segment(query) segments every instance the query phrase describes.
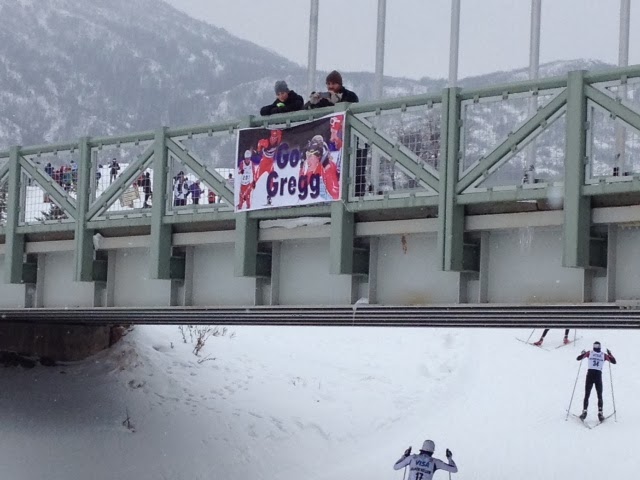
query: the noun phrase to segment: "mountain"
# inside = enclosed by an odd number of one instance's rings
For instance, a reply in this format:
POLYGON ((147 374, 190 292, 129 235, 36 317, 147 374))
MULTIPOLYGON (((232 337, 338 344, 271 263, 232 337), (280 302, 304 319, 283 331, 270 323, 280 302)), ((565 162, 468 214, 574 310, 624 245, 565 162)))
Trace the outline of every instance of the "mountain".
POLYGON ((254 81, 260 76, 279 77, 288 72, 302 71, 301 67, 269 51, 230 35, 226 31, 193 19, 162 2, 153 0, 0 0, 0 18, 11 19, 0 31, 0 110, 4 113, 0 119, 0 144, 29 144, 73 138, 86 134, 107 134, 155 128, 163 124, 180 124, 208 121, 219 106, 219 94, 241 84, 254 81))
MULTIPOLYGON (((291 87, 306 97, 306 69, 271 51, 233 36, 223 29, 193 19, 159 0, 0 0, 0 15, 5 21, 0 35, 0 149, 16 144, 29 145, 70 140, 85 135, 114 135, 127 132, 151 130, 163 125, 171 126, 206 123, 241 117, 256 112, 259 106, 273 101, 273 81, 284 77, 291 87)), ((489 112, 485 110, 470 115, 469 121, 487 130, 485 135, 475 139, 469 151, 481 153, 491 147, 489 139, 502 138, 523 116, 506 105, 489 112), (500 124, 494 125, 496 115, 504 117, 500 124)), ((393 97, 440 91, 446 86, 445 80, 424 78, 418 81, 402 78, 386 77, 385 97, 393 97)), ((460 86, 470 87, 527 79, 527 69, 510 70, 461 80, 460 86)), ((573 69, 601 69, 608 65, 595 61, 576 60, 543 65, 540 76, 558 75, 573 69)), ((362 100, 372 99, 373 73, 343 72, 346 85, 357 92, 362 100)), ((326 72, 318 72, 317 85, 322 85, 326 72)))
MULTIPOLYGON (((193 19, 158 0, 12 0, 0 0, 0 16, 10 20, 0 31, 0 81, 4 87, 0 95, 0 145, 27 144, 58 141, 88 134, 114 134, 127 131, 151 129, 163 124, 175 125, 207 122, 249 113, 272 98, 271 89, 275 79, 286 77, 292 87, 305 85, 305 69, 270 51, 232 36, 224 30, 193 19)), ((438 91, 446 85, 443 80, 423 79, 419 81, 387 77, 386 94, 392 96, 438 91)), ((507 81, 523 77, 523 69, 467 79, 461 85, 474 85, 507 81)), ((344 75, 364 100, 371 97, 372 73, 353 73, 344 75)), ((553 63, 554 73, 585 66, 585 62, 553 63)), ((589 69, 599 65, 587 61, 589 69)))

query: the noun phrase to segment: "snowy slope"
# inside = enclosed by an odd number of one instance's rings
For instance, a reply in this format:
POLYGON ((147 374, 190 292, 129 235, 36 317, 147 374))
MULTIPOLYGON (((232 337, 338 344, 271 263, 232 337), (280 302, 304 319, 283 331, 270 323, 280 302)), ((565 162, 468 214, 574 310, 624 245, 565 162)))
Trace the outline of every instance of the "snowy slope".
MULTIPOLYGON (((596 472, 618 480, 635 479, 640 463, 636 454, 640 416, 635 401, 640 390, 636 349, 638 332, 588 331, 578 345, 547 351, 516 342, 514 336, 528 336, 528 331, 404 329, 234 328, 235 336, 211 338, 200 356, 214 359, 199 364, 176 327, 139 327, 110 351, 75 365, 31 369, 7 368, 0 370, 3 388, 0 398, 0 477, 15 480, 56 479, 297 479, 320 480, 356 478, 379 480, 403 477, 391 467, 409 444, 416 449, 425 438, 434 438, 439 457, 447 446, 453 450, 461 472, 452 477, 464 479, 588 479, 596 472), (613 368, 619 422, 610 421, 591 431, 574 420, 563 421, 578 367, 575 356, 597 338, 614 351, 620 363, 613 368), (128 410, 135 433, 122 425, 128 410)), ((585 372, 582 368, 573 409, 578 412, 585 372)), ((605 410, 611 409, 608 369, 605 373, 605 410)), ((560 340, 561 332, 552 330, 547 337, 549 347, 560 340)), ((595 414, 595 395, 590 418, 595 414)))

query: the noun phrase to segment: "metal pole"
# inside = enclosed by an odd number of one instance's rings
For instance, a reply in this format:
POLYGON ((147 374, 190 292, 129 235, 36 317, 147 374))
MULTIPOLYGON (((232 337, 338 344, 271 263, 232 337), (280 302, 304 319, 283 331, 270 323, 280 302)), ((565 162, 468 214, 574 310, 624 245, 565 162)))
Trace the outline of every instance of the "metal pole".
POLYGON ((610 379, 612 396, 612 400, 614 411, 614 419, 617 423, 617 412, 615 403, 615 399, 613 385, 612 373, 611 362, 609 362, 610 379))
MULTIPOLYGON (((540 44, 541 18, 541 6, 542 0, 532 0, 531 5, 530 49, 529 76, 530 80, 537 80, 539 76, 540 44)), ((527 156, 528 162, 528 172, 524 173, 523 178, 526 178, 528 183, 535 183, 536 142, 532 141, 528 147, 528 152, 527 156)), ((538 108, 538 96, 532 95, 529 101, 529 117, 534 116, 538 108)))
POLYGON ((377 34, 376 41, 375 79, 374 86, 374 98, 377 100, 381 99, 383 95, 384 63, 385 41, 386 13, 386 0, 378 0, 377 34))
MULTIPOLYGON (((378 0, 377 32, 376 43, 376 59, 375 64, 374 93, 374 99, 379 100, 383 98, 384 64, 385 36, 386 20, 386 0, 378 0)), ((371 183, 375 192, 379 191, 380 173, 380 152, 376 149, 372 149, 371 172, 371 183)), ((379 124, 377 117, 373 124, 377 127, 379 124)))
POLYGON ((540 40, 541 12, 541 6, 542 0, 532 0, 531 11, 530 51, 529 76, 531 80, 540 78, 539 77, 540 40))
POLYGON ((309 34, 308 57, 308 68, 307 91, 309 93, 315 90, 317 55, 318 31, 319 7, 319 0, 310 0, 310 17, 309 34))
POLYGON ((568 417, 569 416, 571 407, 579 377, 579 374, 581 369, 582 361, 580 361, 578 371, 576 377, 576 378, 572 392, 570 401, 569 406, 567 410, 567 414, 565 418, 565 421, 567 421, 568 417))
POLYGON ((449 87, 456 87, 458 80, 459 33, 460 27, 460 0, 452 0, 451 13, 450 49, 449 74, 449 87))
MULTIPOLYGON (((620 7, 619 47, 618 65, 622 67, 628 66, 629 56, 630 15, 630 0, 621 0, 620 7)), ((626 130, 621 124, 617 123, 615 128, 616 136, 616 166, 614 169, 614 176, 620 175, 624 175, 626 150, 625 148, 626 138, 626 130)), ((619 94, 622 100, 627 100, 627 85, 621 85, 619 94)))
POLYGON ((621 0, 620 13, 619 59, 618 60, 619 66, 628 66, 629 56, 630 21, 630 4, 631 0, 621 0))

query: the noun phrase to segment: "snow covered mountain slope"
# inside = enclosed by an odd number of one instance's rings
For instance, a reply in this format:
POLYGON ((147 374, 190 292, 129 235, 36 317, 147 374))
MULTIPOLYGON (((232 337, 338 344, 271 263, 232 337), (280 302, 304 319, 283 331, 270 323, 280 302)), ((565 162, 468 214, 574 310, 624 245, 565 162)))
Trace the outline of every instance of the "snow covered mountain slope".
MULTIPOLYGON (((0 0, 0 17, 4 20, 0 38, 0 149, 12 145, 30 145, 70 140, 86 135, 111 135, 155 129, 163 125, 190 125, 241 117, 256 112, 258 107, 274 101, 273 86, 275 80, 285 78, 293 89, 307 98, 305 69, 267 49, 240 39, 219 28, 193 19, 160 0, 0 0)), ((393 97, 430 92, 440 93, 445 84, 445 80, 425 78, 419 81, 387 77, 385 81, 385 97, 393 97)), ((356 91, 362 100, 372 99, 374 74, 363 72, 343 72, 346 85, 356 91)), ((475 86, 523 79, 527 70, 520 69, 460 81, 461 86, 475 86)), ((578 60, 570 62, 555 62, 541 68, 541 76, 547 76, 581 68, 598 69, 605 65, 599 62, 578 60)), ((318 72, 318 88, 323 84, 326 72, 318 72)))
MULTIPOLYGON (((436 441, 436 456, 443 457, 445 448, 451 448, 461 471, 453 479, 583 479, 599 473, 618 480, 636 479, 640 461, 636 454, 640 417, 636 402, 640 389, 640 359, 635 354, 640 334, 635 332, 583 331, 577 345, 547 351, 515 341, 514 336, 526 337, 530 331, 411 329, 236 328, 232 339, 229 334, 209 339, 200 357, 211 359, 198 364, 191 344, 184 344, 178 327, 139 327, 111 350, 78 364, 31 369, 7 368, 0 370, 3 388, 0 397, 0 477, 14 480, 63 479, 77 478, 139 480, 173 479, 331 480, 347 478, 402 479, 391 467, 410 444, 416 450, 427 437, 436 441), (616 354, 619 364, 612 367, 619 422, 610 420, 590 431, 573 418, 565 422, 565 412, 578 370, 577 354, 597 339, 616 354), (130 428, 122 424, 129 413, 130 428)), ((572 411, 579 412, 586 365, 582 365, 572 411)), ((605 412, 612 409, 608 367, 605 371, 605 412)), ((557 346, 563 334, 552 329, 544 343, 557 346)), ((588 421, 595 420, 595 392, 588 421)))

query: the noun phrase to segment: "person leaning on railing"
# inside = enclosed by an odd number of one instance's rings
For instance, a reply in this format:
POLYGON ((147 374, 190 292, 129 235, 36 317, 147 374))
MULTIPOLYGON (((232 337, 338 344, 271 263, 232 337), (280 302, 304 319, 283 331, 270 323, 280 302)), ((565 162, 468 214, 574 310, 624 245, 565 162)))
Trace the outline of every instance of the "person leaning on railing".
POLYGON ((303 98, 293 90, 290 90, 284 80, 280 80, 275 83, 274 90, 275 88, 276 99, 272 104, 262 107, 260 111, 260 116, 268 116, 274 114, 292 112, 302 110, 304 102, 303 98))
POLYGON ((305 109, 321 108, 331 106, 341 102, 358 103, 359 99, 356 93, 347 89, 343 85, 343 80, 341 74, 337 71, 334 70, 327 75, 326 82, 327 92, 312 92, 308 101, 305 105, 305 109))

